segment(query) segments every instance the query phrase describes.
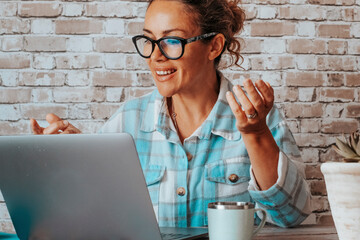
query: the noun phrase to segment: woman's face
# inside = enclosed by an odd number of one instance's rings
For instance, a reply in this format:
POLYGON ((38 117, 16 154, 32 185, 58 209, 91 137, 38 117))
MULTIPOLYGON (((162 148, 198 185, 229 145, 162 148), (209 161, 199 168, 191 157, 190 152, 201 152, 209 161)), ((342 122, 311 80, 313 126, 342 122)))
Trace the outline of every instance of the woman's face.
MULTIPOLYGON (((176 94, 196 94, 196 89, 200 89, 206 80, 206 77, 214 67, 213 61, 209 60, 208 55, 210 48, 209 44, 206 44, 201 41, 197 41, 185 45, 185 50, 183 55, 180 59, 174 60, 167 59, 160 51, 157 44, 150 58, 146 59, 148 65, 151 71, 157 87, 161 95, 166 97, 170 97, 176 94)), ((201 34, 200 27, 194 24, 194 17, 186 13, 184 4, 177 1, 169 1, 157 0, 150 5, 146 13, 144 29, 144 34, 154 40, 167 36, 175 36, 187 39, 201 34)))

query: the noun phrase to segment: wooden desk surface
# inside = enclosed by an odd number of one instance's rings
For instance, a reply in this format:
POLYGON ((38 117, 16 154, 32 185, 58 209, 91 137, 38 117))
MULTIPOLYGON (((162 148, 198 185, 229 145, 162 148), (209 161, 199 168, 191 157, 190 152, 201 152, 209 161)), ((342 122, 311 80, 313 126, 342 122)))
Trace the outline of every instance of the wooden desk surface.
POLYGON ((271 227, 265 226, 252 240, 271 240, 269 239, 276 240, 339 240, 336 230, 334 226, 329 226, 307 225, 303 225, 298 227, 292 228, 285 228, 271 227))

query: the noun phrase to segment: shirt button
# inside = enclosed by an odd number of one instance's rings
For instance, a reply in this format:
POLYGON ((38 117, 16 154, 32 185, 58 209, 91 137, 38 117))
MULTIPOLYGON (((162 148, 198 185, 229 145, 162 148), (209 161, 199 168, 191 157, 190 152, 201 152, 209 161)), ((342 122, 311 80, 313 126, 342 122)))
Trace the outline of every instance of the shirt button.
POLYGON ((191 161, 193 157, 192 154, 188 153, 186 154, 188 161, 191 161))
POLYGON ((233 183, 234 183, 238 181, 239 179, 239 178, 236 174, 232 174, 227 178, 233 183))
POLYGON ((186 192, 185 189, 186 188, 180 187, 177 189, 177 195, 182 196, 184 196, 186 192))

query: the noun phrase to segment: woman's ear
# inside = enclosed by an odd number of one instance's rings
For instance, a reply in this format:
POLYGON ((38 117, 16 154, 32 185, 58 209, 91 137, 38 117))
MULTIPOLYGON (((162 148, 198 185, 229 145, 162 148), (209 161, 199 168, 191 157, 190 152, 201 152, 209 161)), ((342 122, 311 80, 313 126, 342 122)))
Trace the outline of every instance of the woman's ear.
POLYGON ((211 46, 210 52, 208 56, 209 60, 213 60, 219 56, 223 51, 223 49, 225 45, 225 37, 223 34, 219 33, 213 38, 210 44, 211 46))

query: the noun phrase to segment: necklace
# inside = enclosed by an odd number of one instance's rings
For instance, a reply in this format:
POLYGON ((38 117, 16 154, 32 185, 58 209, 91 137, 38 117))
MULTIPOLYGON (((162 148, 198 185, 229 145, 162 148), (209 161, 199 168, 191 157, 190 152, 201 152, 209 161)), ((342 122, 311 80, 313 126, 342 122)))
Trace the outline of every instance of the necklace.
POLYGON ((171 106, 171 110, 172 114, 171 112, 171 117, 173 121, 175 128, 178 134, 179 134, 179 130, 178 125, 176 119, 177 115, 174 110, 174 105, 172 101, 172 99, 170 100, 171 106))

